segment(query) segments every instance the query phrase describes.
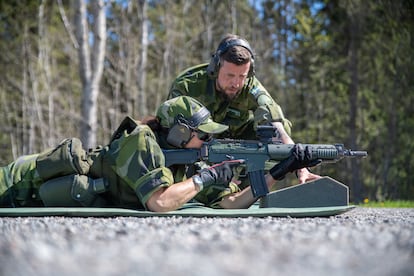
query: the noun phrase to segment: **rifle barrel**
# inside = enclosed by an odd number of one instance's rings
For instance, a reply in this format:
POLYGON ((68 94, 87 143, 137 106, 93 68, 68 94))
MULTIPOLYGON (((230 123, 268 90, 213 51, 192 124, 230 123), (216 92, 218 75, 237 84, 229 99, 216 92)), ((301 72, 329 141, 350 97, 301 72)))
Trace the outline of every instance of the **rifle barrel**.
POLYGON ((348 155, 352 157, 361 157, 363 158, 367 156, 368 155, 366 151, 355 151, 349 150, 349 154, 348 155))

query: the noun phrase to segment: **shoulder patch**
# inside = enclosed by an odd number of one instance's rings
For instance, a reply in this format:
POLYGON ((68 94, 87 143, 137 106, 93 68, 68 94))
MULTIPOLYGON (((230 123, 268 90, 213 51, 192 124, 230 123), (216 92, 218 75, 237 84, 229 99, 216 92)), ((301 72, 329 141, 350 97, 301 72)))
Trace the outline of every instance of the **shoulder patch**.
POLYGON ((259 87, 256 86, 252 88, 249 92, 250 94, 256 98, 261 94, 261 91, 259 87))

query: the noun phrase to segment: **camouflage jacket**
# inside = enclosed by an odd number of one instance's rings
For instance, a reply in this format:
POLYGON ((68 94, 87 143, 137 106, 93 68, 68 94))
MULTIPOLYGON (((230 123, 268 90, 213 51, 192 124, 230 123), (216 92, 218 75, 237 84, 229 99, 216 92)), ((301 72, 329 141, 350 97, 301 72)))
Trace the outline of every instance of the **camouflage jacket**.
POLYGON ((291 122, 285 118, 281 108, 273 99, 256 77, 249 78, 246 82, 237 98, 230 102, 223 100, 220 95, 216 90, 214 80, 208 77, 206 70, 208 64, 202 64, 190 68, 181 73, 172 84, 168 97, 170 99, 182 95, 190 96, 200 101, 211 113, 214 121, 224 124, 229 125, 229 130, 217 138, 252 139, 256 139, 255 132, 255 127, 259 124, 264 124, 277 121, 282 122, 287 132, 290 134, 291 122))

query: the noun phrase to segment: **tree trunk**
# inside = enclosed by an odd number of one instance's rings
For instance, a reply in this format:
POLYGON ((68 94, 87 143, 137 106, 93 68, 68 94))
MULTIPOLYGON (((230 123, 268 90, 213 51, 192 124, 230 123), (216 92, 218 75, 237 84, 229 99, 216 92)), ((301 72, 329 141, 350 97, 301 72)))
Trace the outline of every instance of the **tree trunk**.
POLYGON ((103 0, 92 1, 91 6, 91 14, 93 18, 92 29, 92 37, 89 37, 89 31, 87 19, 87 10, 85 1, 79 0, 76 12, 77 32, 76 32, 79 45, 79 66, 80 76, 82 83, 82 95, 81 112, 82 116, 81 127, 81 139, 85 148, 90 148, 96 146, 97 124, 97 100, 99 93, 99 84, 102 77, 104 56, 105 56, 106 34, 106 22, 104 4, 103 0), (90 47, 92 43, 92 52, 90 47))
POLYGON ((146 73, 148 50, 148 29, 147 6, 147 0, 141 0, 138 11, 140 12, 140 16, 142 24, 141 29, 141 42, 140 61, 138 65, 137 72, 137 99, 136 106, 134 112, 138 117, 142 117, 148 115, 147 99, 146 86, 146 73))
MULTIPOLYGON (((359 75, 358 66, 358 46, 360 35, 359 17, 358 12, 353 12, 352 9, 349 18, 350 22, 349 29, 349 34, 348 63, 348 71, 350 76, 349 93, 349 145, 351 149, 356 149, 356 142, 357 138, 356 133, 356 128, 358 101, 358 88, 359 84, 358 73, 359 75)), ((362 200, 362 183, 359 165, 358 166, 357 160, 350 160, 351 166, 351 184, 353 199, 354 203, 360 203, 362 200)))

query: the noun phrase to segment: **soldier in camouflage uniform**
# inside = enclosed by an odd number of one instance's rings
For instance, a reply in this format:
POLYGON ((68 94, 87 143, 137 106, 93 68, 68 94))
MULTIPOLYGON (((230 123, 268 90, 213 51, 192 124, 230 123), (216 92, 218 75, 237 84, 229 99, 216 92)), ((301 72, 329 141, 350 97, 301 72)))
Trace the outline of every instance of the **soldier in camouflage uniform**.
MULTIPOLYGON (((66 139, 57 147, 39 154, 23 156, 0 170, 0 206, 7 207, 55 206, 74 207, 122 207, 155 211, 169 211, 177 209, 190 200, 195 200, 208 206, 222 208, 247 208, 256 200, 248 189, 241 191, 231 180, 233 175, 231 162, 220 163, 211 167, 197 168, 192 165, 166 168, 162 148, 198 148, 213 135, 227 130, 227 126, 214 122, 211 118, 209 111, 196 100, 186 96, 175 98, 165 102, 159 107, 156 117, 145 124, 127 117, 112 137, 109 145, 86 152, 77 138, 66 139)), ((295 161, 276 166, 272 175, 267 175, 266 179, 269 186, 295 168, 307 164, 295 161)))
MULTIPOLYGON (((217 137, 221 138, 246 139, 256 139, 256 125, 274 125, 277 129, 277 138, 283 143, 290 144, 294 143, 290 136, 291 122, 285 118, 282 110, 255 76, 254 54, 248 42, 238 36, 230 34, 224 37, 211 59, 210 63, 198 65, 190 68, 179 74, 171 86, 168 99, 183 95, 190 96, 197 99, 211 112, 213 120, 229 126, 229 129, 217 137)), ((311 173, 306 169, 301 169, 296 172, 301 183, 319 178, 319 176, 311 173)))

